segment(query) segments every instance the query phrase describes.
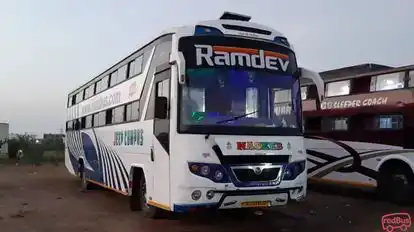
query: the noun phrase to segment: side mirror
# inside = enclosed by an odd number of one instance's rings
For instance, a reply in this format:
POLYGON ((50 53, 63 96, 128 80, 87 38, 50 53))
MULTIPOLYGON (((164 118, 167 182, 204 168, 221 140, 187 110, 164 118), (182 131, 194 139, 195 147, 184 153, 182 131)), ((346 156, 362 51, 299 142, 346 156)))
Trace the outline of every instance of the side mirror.
POLYGON ((306 78, 312 80, 312 82, 316 85, 318 94, 318 99, 319 101, 317 105, 318 109, 320 107, 320 103, 324 100, 325 89, 325 85, 323 80, 321 76, 318 73, 305 68, 300 68, 300 78, 306 78))
POLYGON ((160 119, 165 119, 167 118, 168 104, 168 100, 166 97, 160 96, 162 97, 156 97, 155 102, 155 118, 160 119))
POLYGON ((178 70, 178 80, 179 84, 180 84, 184 85, 186 82, 186 68, 184 56, 182 52, 177 52, 179 53, 176 53, 177 58, 169 63, 172 65, 176 65, 178 70))

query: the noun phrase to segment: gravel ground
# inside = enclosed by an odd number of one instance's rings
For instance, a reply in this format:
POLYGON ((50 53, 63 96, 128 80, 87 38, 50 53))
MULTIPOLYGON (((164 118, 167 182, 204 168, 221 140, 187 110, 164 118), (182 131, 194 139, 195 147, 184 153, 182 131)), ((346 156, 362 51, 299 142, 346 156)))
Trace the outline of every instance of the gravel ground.
MULTIPOLYGON (((325 231, 346 232, 360 231, 369 232, 382 231, 380 221, 383 214, 398 212, 414 212, 414 208, 410 206, 398 206, 376 200, 374 195, 369 193, 345 193, 323 192, 311 190, 306 201, 300 204, 296 204, 274 210, 265 210, 262 215, 255 215, 254 210, 232 211, 218 212, 214 215, 203 213, 188 215, 181 215, 165 219, 153 220, 143 218, 139 213, 129 211, 127 198, 112 192, 100 189, 84 193, 79 192, 77 179, 69 175, 63 165, 58 166, 46 165, 34 167, 25 165, 20 167, 0 165, 0 232, 15 232, 38 231, 44 232, 87 231, 109 231, 113 232, 146 231, 194 231, 218 232, 223 231, 282 231, 287 232, 316 231, 320 232, 325 231)), ((412 227, 407 231, 414 231, 412 227)))

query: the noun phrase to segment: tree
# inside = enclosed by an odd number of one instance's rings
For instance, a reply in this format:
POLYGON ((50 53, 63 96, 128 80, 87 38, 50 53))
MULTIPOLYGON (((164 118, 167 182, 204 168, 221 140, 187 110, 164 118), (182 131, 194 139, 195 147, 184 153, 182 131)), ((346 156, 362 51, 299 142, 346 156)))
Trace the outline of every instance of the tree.
POLYGON ((8 142, 9 158, 15 158, 18 150, 21 149, 25 152, 30 150, 30 145, 34 143, 36 139, 35 136, 27 134, 20 134, 16 135, 16 137, 12 139, 9 139, 8 142))
POLYGON ((0 148, 9 141, 7 140, 9 139, 2 139, 4 140, 0 140, 0 148))

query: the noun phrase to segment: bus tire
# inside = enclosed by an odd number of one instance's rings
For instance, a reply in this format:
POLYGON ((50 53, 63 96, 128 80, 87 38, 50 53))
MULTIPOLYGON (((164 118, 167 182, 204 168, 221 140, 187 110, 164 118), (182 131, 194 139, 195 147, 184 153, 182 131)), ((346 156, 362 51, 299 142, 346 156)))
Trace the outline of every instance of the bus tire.
POLYGON ((379 175, 378 186, 378 190, 381 196, 386 199, 398 204, 403 204, 412 202, 412 195, 414 192, 414 176, 413 172, 409 166, 405 163, 401 161, 392 161, 380 168, 379 175))
POLYGON ((141 175, 140 182, 139 181, 140 202, 140 206, 144 217, 151 218, 153 219, 160 218, 163 212, 163 210, 154 206, 148 204, 147 196, 146 185, 145 176, 143 175, 141 175))
POLYGON ((129 198, 129 202, 130 210, 133 211, 138 211, 142 210, 140 196, 140 188, 139 183, 140 185, 141 176, 143 176, 142 170, 136 169, 133 173, 132 185, 131 194, 129 198))

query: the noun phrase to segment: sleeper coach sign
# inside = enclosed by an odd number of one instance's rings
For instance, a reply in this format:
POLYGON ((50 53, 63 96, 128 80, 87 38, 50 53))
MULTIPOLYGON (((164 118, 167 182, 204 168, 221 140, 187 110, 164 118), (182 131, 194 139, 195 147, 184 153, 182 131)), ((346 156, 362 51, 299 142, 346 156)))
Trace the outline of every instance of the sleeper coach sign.
POLYGON ((363 99, 347 100, 327 101, 325 101, 321 103, 321 110, 330 109, 351 108, 368 106, 385 105, 388 103, 388 97, 368 97, 363 99))
MULTIPOLYGON (((350 95, 333 97, 326 98, 321 104, 321 110, 340 109, 346 109, 364 107, 387 106, 402 106, 406 104, 414 103, 414 91, 411 89, 400 89, 402 90, 397 90, 371 93, 350 95)), ((316 111, 316 101, 313 99, 302 101, 303 111, 316 111)))

